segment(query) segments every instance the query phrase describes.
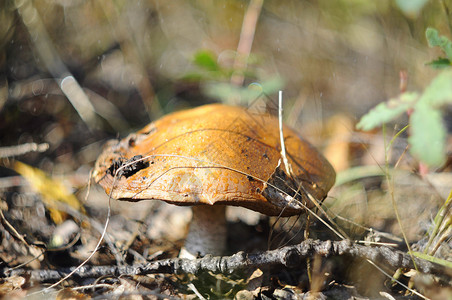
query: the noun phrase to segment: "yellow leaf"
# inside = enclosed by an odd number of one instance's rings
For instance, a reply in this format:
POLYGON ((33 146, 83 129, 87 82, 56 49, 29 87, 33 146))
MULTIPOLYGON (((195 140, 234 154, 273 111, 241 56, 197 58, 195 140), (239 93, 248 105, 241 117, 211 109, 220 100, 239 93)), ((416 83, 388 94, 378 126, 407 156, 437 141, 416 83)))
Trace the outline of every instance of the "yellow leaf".
POLYGON ((49 209, 52 220, 57 224, 62 223, 66 217, 64 213, 58 210, 58 202, 62 202, 67 204, 73 208, 84 213, 84 208, 77 198, 72 194, 62 182, 57 179, 52 178, 42 171, 20 162, 15 162, 14 166, 14 170, 26 179, 37 192, 41 195, 44 202, 49 209))

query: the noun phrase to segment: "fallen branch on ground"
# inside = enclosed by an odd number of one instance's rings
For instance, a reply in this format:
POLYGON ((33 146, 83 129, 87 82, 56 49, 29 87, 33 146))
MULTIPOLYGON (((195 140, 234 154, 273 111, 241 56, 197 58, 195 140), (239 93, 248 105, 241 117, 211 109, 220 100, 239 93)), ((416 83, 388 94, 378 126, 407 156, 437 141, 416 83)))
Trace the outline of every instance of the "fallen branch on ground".
MULTIPOLYGON (((188 259, 174 258, 151 262, 145 265, 123 266, 83 266, 74 274, 74 278, 95 278, 107 275, 113 276, 126 275, 141 275, 161 273, 174 274, 186 273, 195 274, 206 271, 226 274, 245 269, 260 268, 272 266, 284 266, 290 268, 297 267, 307 258, 317 255, 324 257, 339 256, 346 255, 357 258, 368 259, 377 264, 398 268, 414 269, 414 264, 409 254, 382 246, 374 247, 355 244, 347 240, 339 241, 329 241, 307 240, 299 244, 253 254, 247 254, 243 252, 239 252, 231 256, 214 257, 209 255, 199 259, 192 260, 188 259)), ((32 280, 42 282, 55 281, 60 279, 71 272, 75 267, 56 270, 46 270, 4 269, 0 271, 0 277, 29 274, 32 280)), ((418 270, 423 273, 436 275, 447 281, 452 281, 452 269, 424 260, 414 258, 418 270)))
POLYGON ((5 158, 24 155, 30 152, 44 152, 48 150, 49 148, 49 144, 47 143, 38 144, 34 143, 25 143, 27 144, 23 144, 14 146, 4 147, 0 147, 0 158, 5 158))

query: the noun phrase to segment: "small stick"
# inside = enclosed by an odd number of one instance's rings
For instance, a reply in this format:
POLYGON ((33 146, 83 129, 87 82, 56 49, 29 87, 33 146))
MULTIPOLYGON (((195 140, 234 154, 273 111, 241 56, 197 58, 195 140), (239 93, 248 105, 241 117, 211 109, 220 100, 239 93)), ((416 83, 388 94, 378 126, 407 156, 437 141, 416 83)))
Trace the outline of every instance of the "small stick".
POLYGON ((7 231, 15 238, 19 240, 27 246, 29 247, 30 246, 26 240, 24 238, 8 221, 5 217, 3 213, 2 209, 0 209, 0 222, 7 231))
MULTIPOLYGON (((274 266, 281 266, 289 268, 296 268, 303 264, 306 259, 318 255, 322 257, 343 256, 366 259, 372 262, 395 268, 403 268, 414 269, 414 264, 409 254, 383 246, 374 247, 359 245, 348 240, 336 241, 323 241, 307 239, 299 244, 253 254, 248 254, 244 252, 239 252, 231 256, 219 256, 215 257, 208 255, 199 259, 192 259, 172 258, 132 266, 82 266, 52 270, 32 270, 18 269, 14 270, 6 269, 0 269, 0 277, 29 274, 32 279, 40 282, 60 280, 67 273, 75 273, 76 278, 89 278, 110 275, 118 276, 123 275, 131 276, 161 273, 168 274, 197 274, 208 271, 215 273, 230 274, 242 270, 248 270, 252 268, 262 268, 274 266)), ((414 258, 419 272, 436 275, 448 282, 452 281, 452 269, 418 258, 414 258)))
POLYGON ((187 286, 193 291, 200 300, 206 300, 206 298, 202 296, 193 283, 189 283, 187 286))
POLYGON ((286 172, 289 176, 292 176, 293 172, 291 166, 288 161, 286 153, 284 137, 283 132, 282 111, 283 110, 282 105, 282 92, 280 89, 279 94, 278 112, 279 128, 280 137, 281 151, 281 157, 282 157, 286 172))
POLYGON ((233 67, 234 72, 231 77, 231 84, 237 86, 242 86, 244 79, 243 73, 247 66, 247 60, 251 51, 257 24, 262 8, 263 0, 252 0, 249 5, 244 16, 240 38, 237 49, 237 54, 234 62, 233 67))
POLYGON ((44 152, 48 150, 49 148, 49 144, 47 143, 38 144, 34 143, 26 143, 21 145, 5 147, 0 147, 0 158, 5 158, 24 155, 30 152, 44 152))

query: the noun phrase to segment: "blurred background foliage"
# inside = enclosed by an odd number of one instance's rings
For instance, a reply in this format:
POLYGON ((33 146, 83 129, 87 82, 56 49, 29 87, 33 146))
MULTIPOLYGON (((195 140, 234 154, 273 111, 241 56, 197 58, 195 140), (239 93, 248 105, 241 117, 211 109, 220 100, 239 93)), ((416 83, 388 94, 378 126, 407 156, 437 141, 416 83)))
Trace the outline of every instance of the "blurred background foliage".
POLYGON ((452 1, 355 0, 343 1, 305 1, 295 0, 262 2, 250 54, 241 70, 236 68, 236 55, 248 1, 157 1, 95 1, 39 0, 33 1, 7 0, 0 3, 0 133, 2 146, 21 144, 27 142, 48 142, 51 148, 43 155, 29 153, 22 159, 50 173, 62 174, 76 170, 86 175, 105 139, 124 135, 173 110, 219 101, 249 106, 257 90, 266 92, 271 103, 277 89, 284 89, 285 120, 321 147, 322 124, 332 116, 343 113, 350 117, 353 123, 373 106, 399 93, 399 71, 406 70, 409 79, 407 90, 421 91, 437 73, 424 64, 440 55, 440 50, 429 48, 425 36, 426 27, 434 27, 443 35, 450 36, 451 22, 448 8, 452 7, 452 1), (231 79, 239 71, 244 83, 230 85, 231 79))
MULTIPOLYGON (((187 76, 201 71, 194 58, 201 51, 210 51, 221 69, 232 69, 245 11, 248 5, 247 1, 44 1, 6 1, 0 7, 0 62, 1 110, 0 129, 3 146, 32 140, 36 142, 50 142, 52 152, 59 157, 73 151, 71 139, 77 139, 76 150, 99 140, 98 131, 106 131, 111 135, 122 134, 139 127, 167 112, 218 100, 212 93, 205 94, 205 85, 213 80, 228 82, 227 75, 219 76, 216 69, 210 71, 209 76, 187 76), (57 84, 69 72, 84 90, 95 111, 96 124, 86 124, 63 95, 57 84)), ((398 93, 399 70, 407 70, 409 77, 409 90, 422 89, 436 73, 424 65, 438 53, 433 49, 429 49, 424 34, 427 26, 435 27, 443 34, 450 34, 447 12, 442 7, 446 1, 410 1, 423 4, 404 8, 405 1, 265 1, 258 21, 248 69, 250 75, 245 78, 244 87, 255 81, 260 82, 276 77, 284 81, 286 117, 293 127, 300 127, 305 123, 316 121, 337 112, 346 112, 358 117, 377 103, 398 93)))

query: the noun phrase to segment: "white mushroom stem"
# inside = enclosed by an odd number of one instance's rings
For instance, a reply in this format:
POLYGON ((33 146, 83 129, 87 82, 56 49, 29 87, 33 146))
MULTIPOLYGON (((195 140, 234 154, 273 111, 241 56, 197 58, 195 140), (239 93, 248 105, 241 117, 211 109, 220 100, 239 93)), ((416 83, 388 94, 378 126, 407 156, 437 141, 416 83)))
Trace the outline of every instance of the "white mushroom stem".
POLYGON ((181 251, 179 257, 186 258, 195 258, 198 256, 203 256, 207 254, 218 255, 224 254, 226 245, 227 231, 225 212, 227 206, 221 205, 212 206, 204 205, 192 206, 192 211, 193 215, 188 234, 185 242, 185 246, 181 251))

